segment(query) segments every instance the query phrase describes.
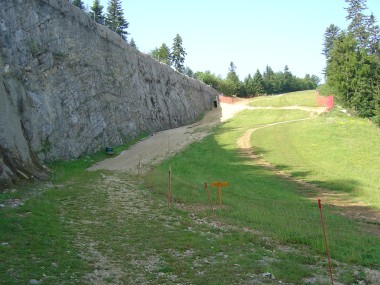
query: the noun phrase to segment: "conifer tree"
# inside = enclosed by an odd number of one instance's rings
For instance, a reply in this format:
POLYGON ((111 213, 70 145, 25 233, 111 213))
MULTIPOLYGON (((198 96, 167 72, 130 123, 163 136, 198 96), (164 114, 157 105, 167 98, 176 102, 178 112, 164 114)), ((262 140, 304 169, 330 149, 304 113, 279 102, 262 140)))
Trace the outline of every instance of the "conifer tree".
POLYGON ((252 77, 250 73, 249 73, 247 77, 244 80, 244 87, 246 92, 248 96, 254 96, 255 94, 255 89, 254 89, 252 77))
POLYGON ((78 7, 83 11, 85 10, 84 4, 82 0, 73 0, 72 3, 74 5, 78 7))
POLYGON ((283 79, 283 84, 282 89, 283 87, 283 92, 289 92, 293 91, 294 87, 294 79, 292 74, 290 71, 288 66, 286 64, 284 68, 283 79))
POLYGON ((242 85, 236 73, 236 67, 234 63, 230 62, 229 70, 226 78, 224 81, 223 92, 227 95, 231 96, 236 95, 242 95, 241 89, 242 85))
POLYGON ((376 24, 376 18, 372 13, 368 18, 367 24, 368 34, 368 40, 367 49, 370 54, 376 54, 380 57, 380 30, 379 25, 376 24))
POLYGON ((356 111, 359 116, 373 118, 380 126, 380 49, 379 45, 380 41, 380 30, 373 15, 368 16, 363 13, 366 8, 366 0, 345 0, 349 5, 346 9, 348 13, 346 19, 351 21, 349 24, 347 33, 343 32, 339 34, 338 38, 334 40, 327 62, 326 70, 327 80, 327 84, 332 87, 336 95, 346 107, 349 107, 356 111))
POLYGON ((182 45, 182 39, 180 35, 178 33, 174 39, 172 48, 171 59, 172 63, 177 71, 181 73, 183 72, 184 68, 185 55, 187 54, 184 49, 182 45))
POLYGON ((131 38, 130 45, 133 47, 138 50, 137 46, 133 38, 131 38))
POLYGON ((107 14, 105 20, 105 25, 110 29, 118 34, 125 40, 127 40, 127 37, 128 33, 126 30, 130 24, 125 20, 123 10, 121 4, 121 0, 109 0, 107 10, 107 14))
POLYGON ((347 14, 346 19, 351 21, 348 27, 348 31, 354 35, 358 42, 360 47, 365 47, 367 42, 368 37, 368 33, 366 30, 366 26, 367 16, 363 13, 367 8, 366 4, 366 0, 344 0, 350 5, 346 8, 347 14))
POLYGON ((329 55, 333 46, 334 41, 336 40, 340 32, 340 28, 333 24, 331 24, 326 30, 324 36, 324 40, 322 53, 326 58, 327 60, 329 57, 329 55))
POLYGON ((252 79, 254 90, 254 95, 261 95, 265 93, 265 89, 264 82, 263 78, 258 68, 253 78, 252 79))
POLYGON ((101 5, 100 4, 99 0, 94 0, 92 5, 90 9, 90 13, 89 14, 92 19, 96 22, 100 24, 104 24, 105 16, 104 18, 103 12, 103 8, 105 8, 101 5))
POLYGON ((274 92, 274 73, 272 68, 268 65, 267 65, 265 70, 263 74, 263 78, 265 86, 266 92, 268 94, 273 94, 274 92))

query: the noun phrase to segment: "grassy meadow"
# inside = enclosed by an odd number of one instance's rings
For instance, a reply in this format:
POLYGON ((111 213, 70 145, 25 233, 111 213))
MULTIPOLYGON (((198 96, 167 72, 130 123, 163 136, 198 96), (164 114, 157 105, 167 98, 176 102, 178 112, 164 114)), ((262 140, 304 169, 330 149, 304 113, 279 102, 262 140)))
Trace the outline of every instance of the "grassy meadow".
POLYGON ((313 90, 306 91, 302 91, 289 93, 280 95, 259 97, 252 99, 249 105, 253 107, 259 107, 257 106, 266 107, 270 106, 273 107, 297 106, 305 106, 316 107, 316 92, 313 90))
MULTIPOLYGON (((304 118, 309 116, 308 112, 295 110, 256 110, 241 112, 232 120, 219 127, 212 136, 205 139, 200 143, 194 144, 177 156, 168 160, 157 168, 148 178, 147 184, 164 194, 166 190, 166 178, 165 173, 170 166, 173 172, 173 198, 180 203, 207 204, 208 200, 203 190, 203 181, 228 181, 230 185, 223 190, 223 204, 226 208, 217 212, 221 220, 244 227, 250 227, 261 230, 266 234, 286 244, 302 244, 317 254, 323 254, 323 240, 321 236, 320 220, 316 197, 311 201, 302 195, 303 188, 295 183, 278 177, 269 170, 263 168, 254 160, 241 156, 237 147, 236 142, 247 130, 265 124, 304 118)), ((351 219, 336 214, 331 207, 325 206, 328 228, 334 230, 329 234, 333 235, 330 246, 335 250, 334 258, 347 263, 376 266, 380 266, 380 249, 378 245, 380 241, 378 236, 369 234, 363 225, 351 219)), ((265 158, 269 155, 282 158, 288 150, 285 139, 276 142, 282 146, 281 150, 268 149, 270 138, 262 146, 255 145, 254 150, 265 158)), ((288 125, 284 124, 275 127, 274 135, 270 131, 272 127, 262 129, 256 132, 269 131, 264 137, 272 137, 278 133, 277 128, 288 125)), ((285 171, 289 167, 285 164, 279 164, 278 167, 285 171)), ((320 119, 311 119, 302 122, 306 125, 320 119)), ((211 189, 214 201, 217 201, 215 189, 211 189)), ((322 185, 328 186, 338 182, 333 180, 322 185)), ((294 162, 298 165, 302 165, 302 157, 294 162)), ((288 129, 294 128, 295 123, 291 123, 288 129)), ((297 174, 305 176, 301 170, 297 174)), ((255 131, 253 138, 257 137, 255 131)), ((290 164, 291 159, 286 162, 290 164)))
MULTIPOLYGON (((336 110, 312 119, 308 112, 299 110, 274 110, 247 110, 217 127, 212 134, 200 141, 192 144, 175 156, 156 166, 142 179, 124 173, 104 171, 88 172, 86 168, 107 156, 102 152, 72 161, 55 163, 49 167, 53 170, 51 181, 10 189, 0 195, 0 272, 0 284, 31 284, 36 280, 41 284, 276 284, 330 284, 317 198, 303 195, 304 189, 301 185, 280 177, 268 169, 261 166, 258 160, 243 155, 237 145, 237 140, 249 129, 273 123, 308 118, 307 120, 263 128, 254 132, 251 138, 254 152, 279 169, 329 189, 346 193, 350 199, 364 202, 378 208, 378 170, 379 130, 367 121, 347 116, 336 110), (208 186, 213 205, 213 211, 204 185, 213 181, 228 181, 229 185, 222 190, 222 208, 217 205, 217 190, 208 186), (172 207, 168 209, 166 201, 169 168, 172 172, 172 207), (268 272, 276 277, 267 277, 268 272)), ((334 206, 323 204, 323 208, 332 260, 335 280, 345 284, 357 283, 361 280, 369 281, 368 269, 380 270, 379 223, 364 223, 347 215, 341 215, 334 206)), ((287 95, 254 99, 251 104, 258 106, 312 105, 315 98, 311 92, 298 92, 287 95)), ((116 154, 129 146, 115 149, 116 154)))
POLYGON ((346 193, 355 201, 380 209, 380 129, 368 120, 350 117, 336 110, 332 113, 325 114, 313 120, 296 122, 289 124, 284 124, 256 131, 251 138, 253 151, 262 155, 266 161, 291 174, 329 189, 346 193))

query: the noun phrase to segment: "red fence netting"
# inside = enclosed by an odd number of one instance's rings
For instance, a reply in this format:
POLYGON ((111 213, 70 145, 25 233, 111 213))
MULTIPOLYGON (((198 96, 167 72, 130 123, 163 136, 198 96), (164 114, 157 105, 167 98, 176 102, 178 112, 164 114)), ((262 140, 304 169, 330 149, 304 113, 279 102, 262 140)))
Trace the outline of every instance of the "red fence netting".
POLYGON ((245 99, 239 98, 226 96, 220 95, 218 95, 219 102, 224 103, 232 104, 234 103, 243 101, 245 99))
POLYGON ((326 96, 328 97, 321 96, 319 95, 319 91, 316 92, 317 98, 317 105, 320 106, 324 106, 326 107, 326 111, 330 111, 334 106, 334 96, 326 96))

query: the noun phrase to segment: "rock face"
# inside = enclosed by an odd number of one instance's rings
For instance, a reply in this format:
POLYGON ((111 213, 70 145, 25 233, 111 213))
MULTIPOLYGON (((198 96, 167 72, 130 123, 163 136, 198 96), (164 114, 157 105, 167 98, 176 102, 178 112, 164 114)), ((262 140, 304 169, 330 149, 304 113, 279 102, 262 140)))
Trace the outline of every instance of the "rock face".
POLYGON ((177 127, 194 122, 201 115, 211 107, 217 91, 200 82, 178 73, 168 66, 160 63, 130 46, 116 34, 103 26, 97 24, 86 14, 66 0, 0 0, 0 188, 8 187, 17 179, 40 175, 45 171, 41 162, 62 159, 76 158, 82 154, 96 151, 104 147, 121 144, 127 139, 144 132, 152 132, 177 127))

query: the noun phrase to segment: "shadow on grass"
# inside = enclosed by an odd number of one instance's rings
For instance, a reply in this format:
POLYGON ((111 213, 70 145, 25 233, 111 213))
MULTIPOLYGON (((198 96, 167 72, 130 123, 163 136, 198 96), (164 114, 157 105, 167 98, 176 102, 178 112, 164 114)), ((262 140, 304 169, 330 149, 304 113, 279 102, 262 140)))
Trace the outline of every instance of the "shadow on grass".
POLYGON ((327 190, 337 191, 343 193, 349 194, 352 198, 355 198, 359 196, 360 187, 361 183, 359 181, 352 179, 339 179, 335 180, 331 180, 323 181, 313 180, 309 182, 316 185, 317 185, 327 190))
MULTIPOLYGON (((312 170, 304 171, 294 171, 292 166, 284 164, 277 164, 272 166, 274 170, 283 171, 289 174, 292 178, 297 179, 301 179, 307 181, 312 184, 327 190, 336 191, 348 194, 353 198, 359 197, 360 187, 361 185, 359 181, 352 179, 346 178, 348 179, 332 180, 324 180, 326 181, 318 180, 307 180, 313 172, 312 170)), ((255 154, 260 156, 253 160, 257 160, 261 159, 261 156, 270 152, 264 148, 255 146, 252 150, 255 154)))
MULTIPOLYGON (((283 171, 288 174, 295 179, 302 179, 309 182, 314 185, 318 186, 327 190, 336 191, 349 194, 354 198, 358 197, 359 195, 361 183, 356 180, 348 178, 347 179, 327 180, 309 180, 309 177, 313 174, 313 170, 301 171, 295 171, 291 165, 283 164, 277 164, 272 166, 274 170, 283 171)), ((261 159, 261 155, 271 152, 261 147, 254 147, 253 152, 259 155, 257 159, 261 159)))
MULTIPOLYGON (((259 229, 283 242, 298 243, 309 246, 319 253, 323 239, 319 228, 320 220, 317 202, 318 196, 316 192, 309 191, 308 195, 304 195, 302 185, 291 180, 279 176, 269 169, 261 166, 253 159, 247 156, 243 156, 239 150, 228 144, 221 145, 215 138, 222 134, 217 133, 206 138, 200 143, 194 143, 174 157, 168 159, 145 177, 148 187, 163 196, 167 193, 167 171, 170 167, 173 173, 172 198, 186 204, 203 204, 207 205, 209 201, 203 187, 205 182, 220 181, 227 181, 230 185, 223 189, 223 210, 217 213, 221 219, 235 225, 259 229)), ((325 215, 330 218, 327 223, 330 228, 337 229, 340 235, 334 238, 334 242, 339 249, 336 258, 346 262, 355 262, 359 264, 380 266, 380 260, 376 258, 368 259, 360 253, 369 248, 380 255, 380 250, 376 245, 379 241, 377 236, 362 241, 362 234, 350 216, 335 216, 335 210, 327 206, 325 215), (355 244, 355 249, 351 247, 348 252, 346 243, 355 244)), ((354 196, 358 190, 358 183, 351 179, 340 181, 311 181, 328 189, 349 193, 354 196)), ((214 188, 210 189, 210 194, 213 201, 217 202, 217 192, 214 188)), ((299 178, 307 177, 308 171, 295 173, 299 178)), ((283 165, 282 169, 291 170, 291 166, 283 165)), ((346 206, 347 213, 350 207, 346 206)))

